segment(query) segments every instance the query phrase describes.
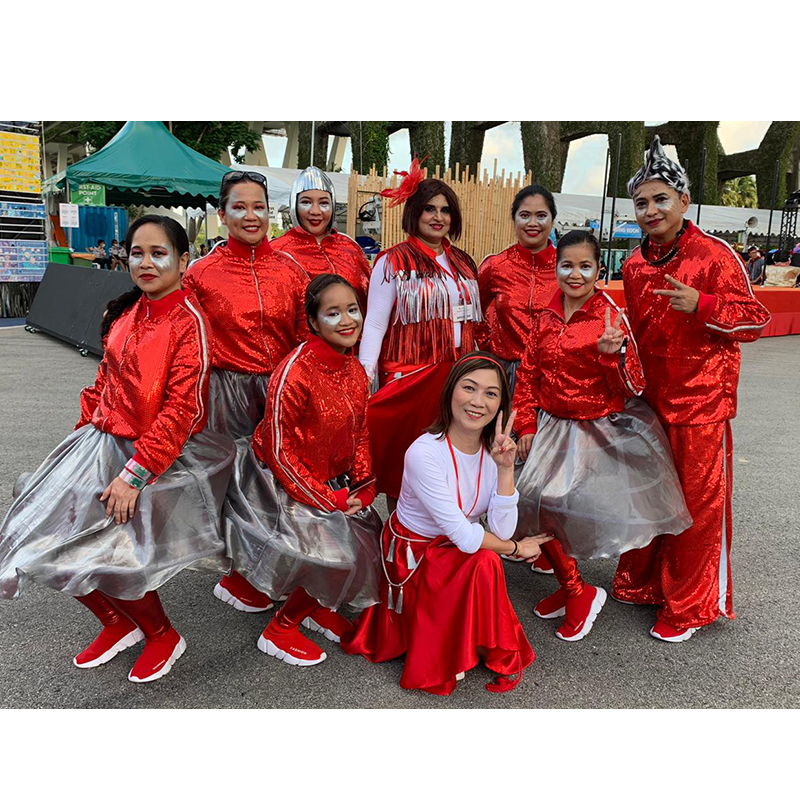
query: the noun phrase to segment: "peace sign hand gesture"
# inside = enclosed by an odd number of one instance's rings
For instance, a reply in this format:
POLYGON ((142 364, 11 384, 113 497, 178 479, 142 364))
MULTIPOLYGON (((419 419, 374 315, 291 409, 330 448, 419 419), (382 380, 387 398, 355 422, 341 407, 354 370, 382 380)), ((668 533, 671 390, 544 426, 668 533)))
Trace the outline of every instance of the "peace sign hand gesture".
POLYGON ((511 437, 511 433, 516 415, 516 411, 512 411, 507 424, 504 428, 503 425, 503 414, 501 410, 498 414, 495 429, 495 436, 490 454, 491 457, 499 469, 513 469, 516 458, 517 445, 511 437))
POLYGON ((670 275, 665 274, 664 278, 675 289, 671 290, 656 289, 652 291, 654 295, 662 295, 670 298, 670 304, 674 310, 687 314, 692 314, 697 310, 699 302, 700 295, 699 291, 687 285, 682 283, 670 275))
POLYGON ((623 316, 621 312, 617 313, 615 321, 612 327, 610 317, 611 311, 609 307, 606 307, 605 316, 605 329, 602 335, 598 341, 598 348, 601 353, 608 354, 615 354, 621 349, 625 336, 624 332, 621 329, 621 325, 623 316))

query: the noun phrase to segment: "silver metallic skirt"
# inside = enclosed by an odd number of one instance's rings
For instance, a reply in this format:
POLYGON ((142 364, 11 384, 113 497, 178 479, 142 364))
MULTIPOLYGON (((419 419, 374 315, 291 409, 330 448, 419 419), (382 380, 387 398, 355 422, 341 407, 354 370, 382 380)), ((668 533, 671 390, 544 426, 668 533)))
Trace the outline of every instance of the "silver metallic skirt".
POLYGON ((206 430, 221 433, 233 439, 251 436, 264 417, 269 374, 259 374, 241 373, 213 368, 210 375, 209 388, 209 414, 206 430))
POLYGON ((101 432, 89 423, 73 433, 52 452, 35 472, 17 483, 14 500, 0 528, 0 599, 16 598, 30 580, 74 596, 83 596, 97 589, 110 596, 132 601, 159 587, 184 569, 225 572, 230 569, 221 532, 221 510, 233 465, 235 447, 224 437, 204 431, 189 440, 177 460, 153 483, 141 492, 133 517, 125 524, 115 524, 113 516, 106 519, 106 504, 98 499, 135 453, 134 441, 101 432))
POLYGON ((627 551, 644 547, 661 534, 679 534, 693 524, 674 465, 668 440, 652 409, 637 397, 626 402, 625 410, 597 420, 570 420, 557 418, 543 411, 538 414, 538 431, 527 460, 517 473, 517 488, 520 494, 517 538, 541 531, 553 532, 568 554, 578 559, 614 557, 627 551))
MULTIPOLYGON (((335 609, 346 605, 359 610, 378 603, 379 544, 382 522, 376 511, 371 507, 349 517, 340 511, 328 512, 303 504, 290 497, 271 472, 257 458, 247 440, 242 439, 237 442, 236 466, 223 511, 223 523, 228 552, 238 571, 260 590, 275 598, 289 594, 295 587, 301 587, 325 607, 335 609)), ((327 484, 334 490, 346 484, 340 479, 335 479, 327 484)))

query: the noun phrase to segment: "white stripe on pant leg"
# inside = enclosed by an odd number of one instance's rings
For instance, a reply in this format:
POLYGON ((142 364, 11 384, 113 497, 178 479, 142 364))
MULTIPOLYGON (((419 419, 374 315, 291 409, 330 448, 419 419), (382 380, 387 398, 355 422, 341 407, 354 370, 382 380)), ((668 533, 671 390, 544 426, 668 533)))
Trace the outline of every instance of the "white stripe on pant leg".
POLYGON ((723 431, 723 503, 721 549, 719 564, 719 609, 722 614, 726 616, 726 599, 728 582, 727 578, 728 568, 728 563, 726 533, 727 491, 728 478, 727 471, 727 455, 726 451, 727 439, 727 423, 722 423, 726 425, 723 431))

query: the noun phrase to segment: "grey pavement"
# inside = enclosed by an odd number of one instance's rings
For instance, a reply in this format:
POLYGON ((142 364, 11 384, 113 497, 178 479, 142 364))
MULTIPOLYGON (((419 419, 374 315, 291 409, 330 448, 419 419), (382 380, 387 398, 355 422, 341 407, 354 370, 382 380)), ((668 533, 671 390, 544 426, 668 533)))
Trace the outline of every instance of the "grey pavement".
MULTIPOLYGON (((167 612, 189 647, 168 676, 151 684, 134 685, 125 678, 140 649, 132 648, 97 670, 77 670, 70 659, 97 635, 97 622, 77 601, 43 587, 32 587, 19 600, 0 602, 0 708, 767 708, 800 707, 800 615, 797 611, 800 531, 800 422, 797 399, 800 394, 800 336, 766 339, 744 347, 739 414, 734 423, 734 602, 738 618, 715 623, 681 645, 661 643, 648 636, 655 610, 608 602, 589 637, 575 644, 555 639, 556 620, 540 620, 531 613, 533 604, 556 588, 553 577, 532 574, 524 564, 505 564, 509 594, 537 656, 517 690, 500 696, 483 690, 491 674, 478 666, 447 699, 400 689, 401 660, 374 666, 361 657, 348 656, 323 639, 328 659, 316 668, 292 668, 259 652, 254 644, 271 614, 242 614, 212 597, 216 576, 183 572, 160 591, 167 612)), ((42 334, 29 334, 21 328, 0 329, 0 516, 7 512, 16 476, 35 467, 71 431, 78 416, 78 392, 93 379, 99 361, 42 334)), ((585 578, 610 589, 615 565, 611 560, 583 563, 585 578)))

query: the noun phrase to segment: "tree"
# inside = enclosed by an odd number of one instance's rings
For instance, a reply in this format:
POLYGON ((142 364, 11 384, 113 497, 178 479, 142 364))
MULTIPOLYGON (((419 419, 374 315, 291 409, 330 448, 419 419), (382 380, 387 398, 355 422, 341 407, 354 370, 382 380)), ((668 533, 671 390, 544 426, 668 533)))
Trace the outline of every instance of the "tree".
MULTIPOLYGON (((235 154, 243 148, 252 153, 259 146, 260 136, 250 128, 247 122, 229 122, 210 121, 206 122, 172 122, 172 133, 181 141, 194 150, 218 162, 229 146, 235 154)), ((124 122, 81 122, 79 126, 79 135, 94 151, 98 150, 107 144, 123 126, 124 122)), ((243 163, 244 157, 236 155, 235 160, 239 163, 243 163)))
POLYGON ((754 176, 743 176, 725 182, 722 189, 721 198, 722 205, 727 206, 749 208, 758 208, 758 196, 754 176))

